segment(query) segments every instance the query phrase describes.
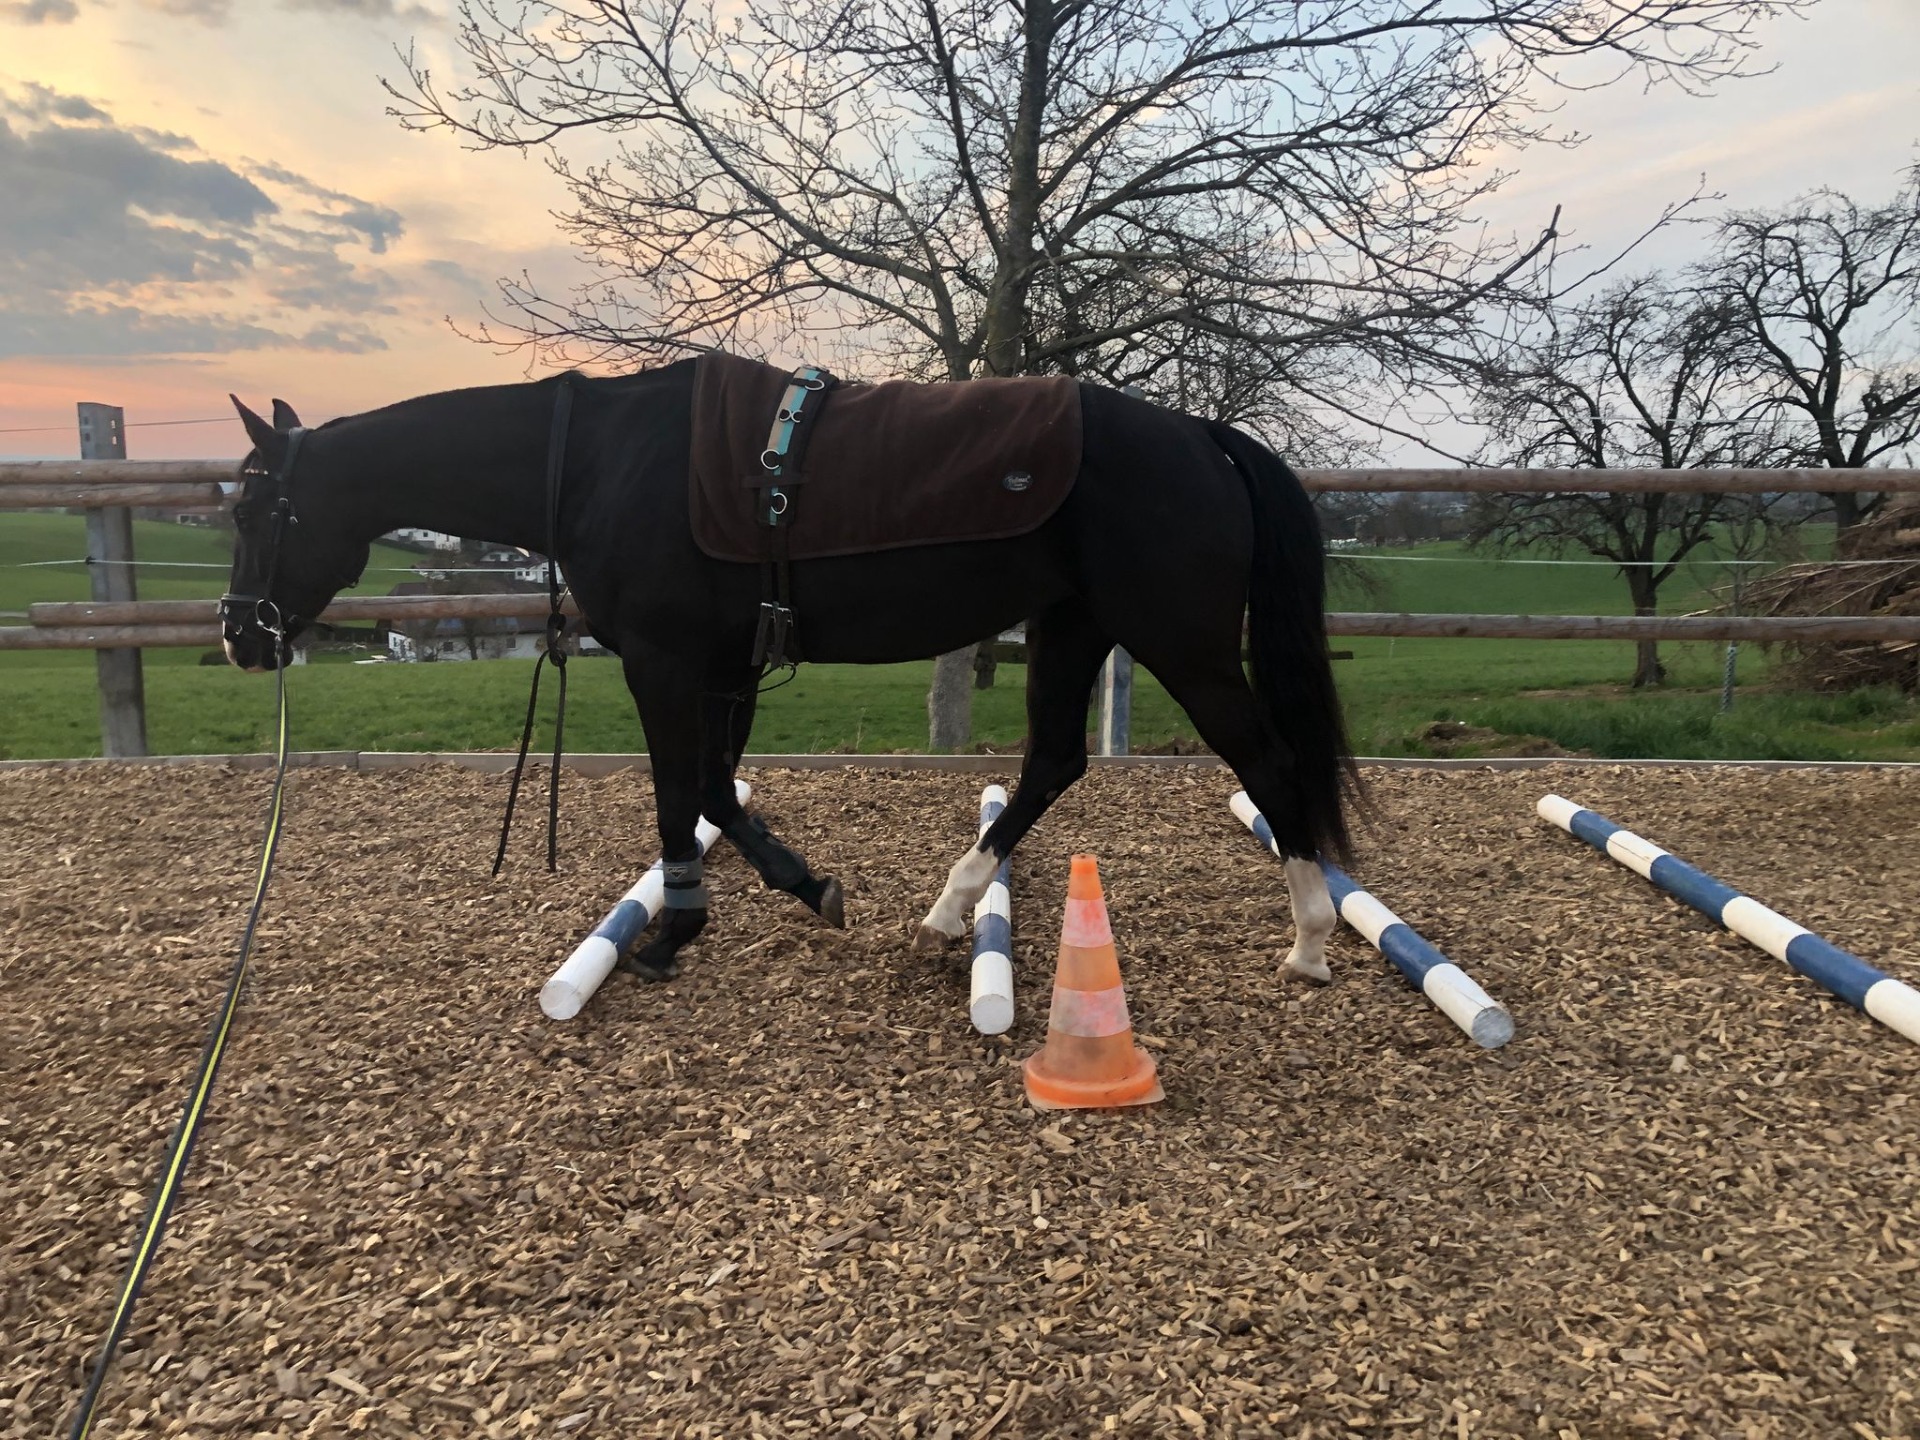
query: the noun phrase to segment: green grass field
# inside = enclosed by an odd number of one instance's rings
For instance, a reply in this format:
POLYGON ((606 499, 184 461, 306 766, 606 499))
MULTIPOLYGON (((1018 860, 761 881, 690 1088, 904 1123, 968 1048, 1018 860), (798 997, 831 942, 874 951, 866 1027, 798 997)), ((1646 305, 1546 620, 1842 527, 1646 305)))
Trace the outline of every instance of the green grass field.
MULTIPOLYGON (((1742 689, 1732 714, 1718 714, 1721 645, 1665 645, 1672 682, 1657 693, 1627 693, 1632 648, 1624 643, 1361 638, 1336 642, 1354 655, 1336 666, 1357 751, 1380 756, 1433 753, 1422 733, 1435 720, 1457 720, 1602 756, 1920 760, 1920 703, 1891 691, 1809 696, 1776 690, 1767 657, 1749 648, 1740 657, 1742 689)), ((507 749, 517 741, 531 662, 357 666, 329 657, 289 675, 295 744, 306 749, 507 749)), ((928 663, 874 667, 812 667, 762 700, 752 748, 761 752, 914 751, 925 749, 928 663)), ((1384 598, 1336 592, 1335 607, 1445 612, 1624 613, 1625 587, 1608 567, 1501 566, 1443 543, 1390 553, 1398 558, 1374 562, 1390 587, 1384 598)), ((256 751, 268 746, 274 694, 270 679, 198 664, 198 651, 149 651, 145 657, 150 746, 157 754, 256 751)), ((98 721, 93 658, 89 652, 0 652, 0 759, 98 754, 98 721)), ((84 555, 83 522, 74 516, 0 514, 0 611, 23 611, 30 601, 87 598, 83 568, 21 568, 22 562, 84 555)), ((587 659, 573 666, 567 743, 575 751, 631 751, 645 747, 616 663, 587 659)), ((213 532, 142 523, 135 550, 145 560, 211 563, 219 569, 142 567, 139 592, 147 599, 216 595, 225 584, 226 540, 213 532)), ((975 694, 975 741, 988 748, 1012 749, 1024 736, 1023 669, 1004 665, 995 688, 975 694)), ((1193 740, 1191 727, 1164 691, 1143 674, 1132 721, 1135 749, 1193 740)), ((1726 572, 1700 563, 1676 575, 1663 596, 1663 610, 1678 614, 1707 606, 1726 572)), ((404 551, 377 551, 360 591, 383 593, 415 557, 404 551)))

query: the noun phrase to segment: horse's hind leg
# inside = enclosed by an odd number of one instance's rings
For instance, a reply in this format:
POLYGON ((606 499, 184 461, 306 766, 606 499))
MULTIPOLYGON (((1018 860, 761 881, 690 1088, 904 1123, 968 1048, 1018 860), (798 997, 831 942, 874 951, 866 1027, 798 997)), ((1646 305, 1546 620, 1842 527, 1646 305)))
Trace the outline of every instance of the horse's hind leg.
POLYGON ((1295 829, 1291 754, 1262 724, 1257 702, 1236 655, 1221 655, 1210 662, 1189 658, 1160 656, 1160 665, 1148 664, 1194 723, 1203 740, 1232 768, 1253 801, 1267 818, 1283 848, 1284 869, 1296 930, 1295 942, 1283 965, 1291 975, 1324 983, 1332 978, 1324 953, 1338 917, 1324 875, 1313 855, 1288 842, 1295 829))
POLYGON ((1049 807, 1087 768, 1086 723, 1093 682, 1114 642, 1095 622, 1082 601, 1062 601, 1028 622, 1028 747, 1014 796, 979 841, 953 867, 941 895, 921 924, 915 940, 916 949, 935 949, 960 936, 998 866, 1049 807))
POLYGON ((843 889, 837 878, 814 876, 804 858, 773 835, 763 820, 742 810, 734 796, 733 775, 750 735, 757 701, 756 675, 745 669, 704 697, 701 759, 703 811, 756 870, 769 887, 791 893, 835 928, 845 928, 843 889))

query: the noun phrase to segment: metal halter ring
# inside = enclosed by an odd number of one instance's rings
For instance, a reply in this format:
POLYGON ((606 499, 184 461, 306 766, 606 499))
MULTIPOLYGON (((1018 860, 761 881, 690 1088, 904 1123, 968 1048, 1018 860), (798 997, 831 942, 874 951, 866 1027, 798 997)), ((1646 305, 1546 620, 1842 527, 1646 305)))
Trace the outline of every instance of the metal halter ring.
POLYGON ((793 381, 809 391, 819 391, 824 389, 826 383, 824 377, 816 376, 805 378, 794 376, 793 381))
POLYGON ((776 516, 786 514, 789 507, 790 497, 787 492, 780 490, 773 490, 771 494, 769 504, 771 512, 776 516))
POLYGON ((785 458, 782 454, 772 449, 768 448, 761 453, 760 462, 763 468, 769 472, 778 473, 785 458))

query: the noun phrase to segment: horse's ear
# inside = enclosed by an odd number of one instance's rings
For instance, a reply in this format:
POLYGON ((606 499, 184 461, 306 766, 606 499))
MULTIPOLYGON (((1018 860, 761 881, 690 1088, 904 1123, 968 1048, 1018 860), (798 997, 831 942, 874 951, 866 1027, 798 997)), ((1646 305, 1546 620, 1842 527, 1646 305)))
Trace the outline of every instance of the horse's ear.
POLYGON ((286 402, 276 397, 273 401, 273 425, 276 430, 283 431, 299 427, 301 423, 293 408, 286 402))
POLYGON ((284 438, 276 432, 274 427, 230 393, 230 399, 238 412, 254 448, 267 455, 278 455, 284 444, 284 438))

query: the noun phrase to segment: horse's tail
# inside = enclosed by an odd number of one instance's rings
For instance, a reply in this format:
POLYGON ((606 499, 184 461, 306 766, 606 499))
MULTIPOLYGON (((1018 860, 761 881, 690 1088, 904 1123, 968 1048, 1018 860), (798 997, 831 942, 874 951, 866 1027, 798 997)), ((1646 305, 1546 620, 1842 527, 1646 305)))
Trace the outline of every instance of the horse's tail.
POLYGON ((1264 722, 1289 753, 1295 805, 1290 816, 1267 816, 1282 854, 1306 859, 1318 853, 1345 860, 1351 851, 1343 801, 1359 791, 1328 649, 1324 612, 1324 555, 1319 521, 1305 487, 1285 462, 1257 440, 1226 424, 1209 422, 1211 436, 1239 470, 1247 488, 1253 513, 1254 543, 1249 592, 1249 644, 1253 687, 1264 722))

